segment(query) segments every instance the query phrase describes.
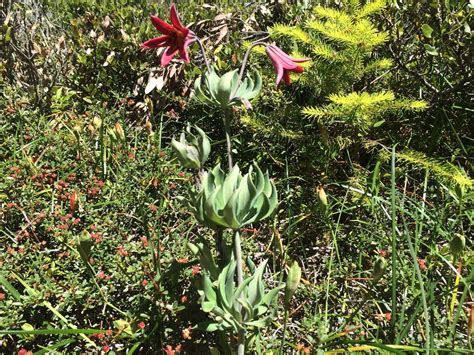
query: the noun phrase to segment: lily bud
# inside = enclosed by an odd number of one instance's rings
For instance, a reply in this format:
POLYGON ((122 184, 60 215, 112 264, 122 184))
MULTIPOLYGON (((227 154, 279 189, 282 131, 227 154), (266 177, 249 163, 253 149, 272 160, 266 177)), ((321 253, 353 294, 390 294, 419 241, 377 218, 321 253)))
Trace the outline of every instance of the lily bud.
POLYGON ((150 121, 146 121, 145 126, 145 128, 150 136, 151 135, 153 134, 152 125, 150 121))
POLYGON ((126 137, 125 138, 125 133, 121 124, 117 122, 114 127, 114 131, 115 135, 116 138, 122 141, 125 141, 126 137))
POLYGON ((326 209, 328 204, 327 196, 322 186, 318 186, 317 189, 317 194, 318 202, 319 206, 323 212, 327 210, 326 209))
POLYGON ((84 230, 80 233, 77 248, 81 258, 84 262, 87 266, 88 265, 91 252, 91 250, 93 243, 90 234, 87 230, 84 230))
POLYGON ((387 265, 386 259, 382 257, 378 257, 375 261, 374 263, 374 267, 372 277, 372 281, 374 284, 378 282, 382 277, 386 269, 387 265))
POLYGON ((91 123, 87 125, 87 128, 90 134, 93 134, 91 135, 95 134, 96 130, 95 126, 91 123))
POLYGON ((98 129, 102 126, 102 121, 98 116, 94 116, 92 123, 95 128, 98 129))
POLYGON ((301 269, 296 261, 295 260, 289 270, 287 277, 285 289, 285 308, 287 308, 288 309, 291 299, 295 293, 299 285, 301 277, 301 269))
POLYGON ((464 248, 466 243, 464 235, 458 234, 456 234, 451 240, 449 243, 450 250, 452 254, 456 255, 461 253, 462 252, 464 248))
POLYGON ((80 125, 76 124, 77 125, 74 125, 72 129, 73 131, 73 133, 76 139, 77 140, 79 141, 81 130, 82 132, 82 129, 80 125))

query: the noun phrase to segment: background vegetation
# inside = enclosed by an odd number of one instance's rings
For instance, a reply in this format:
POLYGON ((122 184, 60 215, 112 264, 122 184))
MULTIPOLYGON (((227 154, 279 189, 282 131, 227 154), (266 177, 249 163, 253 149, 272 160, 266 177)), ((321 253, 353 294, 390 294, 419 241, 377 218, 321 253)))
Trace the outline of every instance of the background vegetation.
MULTIPOLYGON (((261 71, 265 86, 252 111, 237 110, 233 129, 234 157, 243 168, 255 161, 275 178, 281 202, 272 222, 250 227, 243 236, 243 248, 256 258, 271 259, 267 283, 275 284, 294 259, 303 269, 303 281, 291 305, 284 353, 314 353, 328 351, 424 352, 471 352, 474 326, 472 228, 473 223, 472 134, 472 1, 278 1, 227 4, 198 2, 176 2, 182 18, 203 39, 208 54, 220 73, 237 66, 254 32, 265 31, 287 51, 312 58, 310 66, 288 86, 275 87, 272 65, 258 48, 251 55, 251 66, 261 71)), ((0 84, 3 92, 0 98, 0 348, 6 353, 92 351, 142 353, 209 353, 221 347, 213 334, 200 330, 198 324, 206 320, 196 289, 201 268, 186 245, 204 233, 176 199, 193 182, 189 173, 180 169, 169 148, 169 141, 189 122, 198 124, 211 136, 215 158, 224 158, 225 142, 216 114, 192 99, 193 80, 202 72, 202 60, 194 49, 190 66, 176 61, 164 69, 159 66, 159 52, 140 50, 140 43, 157 35, 147 16, 154 13, 166 19, 170 3, 141 0, 91 0, 27 1, 5 0, 0 7, 0 84)), ((283 308, 280 301, 271 326, 261 333, 260 352, 278 353, 283 331, 283 308)))

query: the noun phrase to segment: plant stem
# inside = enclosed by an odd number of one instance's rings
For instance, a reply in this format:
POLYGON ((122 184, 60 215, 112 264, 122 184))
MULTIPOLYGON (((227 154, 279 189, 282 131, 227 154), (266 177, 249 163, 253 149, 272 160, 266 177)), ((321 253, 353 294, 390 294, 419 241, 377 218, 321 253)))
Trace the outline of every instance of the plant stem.
POLYGON ((226 257, 224 254, 224 249, 222 244, 223 242, 223 229, 218 227, 215 231, 215 238, 216 248, 218 255, 218 264, 220 268, 223 268, 227 262, 226 257))
MULTIPOLYGON (((240 234, 237 229, 234 233, 234 257, 236 261, 237 287, 241 285, 243 281, 243 277, 241 249, 241 243, 240 234)), ((245 329, 240 327, 238 334, 237 355, 245 355, 245 329)), ((242 308, 242 323, 244 320, 244 311, 242 308)))
POLYGON ((280 354, 283 354, 286 333, 288 320, 288 310, 289 309, 285 308, 284 321, 283 331, 281 343, 280 348, 280 354))
POLYGON ((234 256, 236 260, 237 283, 238 287, 243 281, 242 263, 241 248, 241 243, 240 234, 238 230, 234 232, 234 256))
MULTIPOLYGON (((269 37, 267 36, 254 42, 250 45, 245 54, 242 62, 239 74, 239 77, 238 84, 242 81, 248 59, 252 49, 256 46, 261 45, 266 43, 263 41, 269 37)), ((237 85, 238 88, 239 85, 237 85)))
POLYGON ((242 61, 241 68, 240 68, 238 80, 234 90, 231 95, 230 97, 233 98, 239 87, 242 81, 245 71, 248 60, 250 54, 252 49, 256 46, 261 45, 266 43, 263 41, 269 37, 267 35, 266 37, 258 40, 252 43, 247 50, 242 61))
POLYGON ((210 72, 211 70, 209 62, 206 54, 205 51, 204 47, 199 37, 195 36, 196 42, 197 42, 203 57, 206 67, 207 71, 210 72))
POLYGON ((392 149, 391 160, 391 220, 392 224, 391 241, 391 264, 392 269, 391 300, 391 326, 392 338, 395 339, 396 328, 397 302, 397 244, 396 221, 396 210, 395 191, 396 187, 395 170, 395 145, 392 149))
POLYGON ((227 145, 227 149, 228 165, 229 172, 231 171, 233 167, 232 152, 231 131, 231 125, 230 127, 232 113, 230 108, 225 111, 224 118, 224 126, 226 138, 227 145))
MULTIPOLYGON (((430 354, 431 333, 430 324, 430 320, 425 289, 423 279, 420 268, 418 263, 418 259, 416 254, 415 249, 410 236, 410 232, 406 231, 407 243, 408 243, 409 251, 412 257, 416 275, 418 279, 421 296, 422 303, 423 307, 425 322, 425 329, 426 335, 425 350, 426 354, 430 354)), ((394 312, 392 310, 392 318, 394 312)))

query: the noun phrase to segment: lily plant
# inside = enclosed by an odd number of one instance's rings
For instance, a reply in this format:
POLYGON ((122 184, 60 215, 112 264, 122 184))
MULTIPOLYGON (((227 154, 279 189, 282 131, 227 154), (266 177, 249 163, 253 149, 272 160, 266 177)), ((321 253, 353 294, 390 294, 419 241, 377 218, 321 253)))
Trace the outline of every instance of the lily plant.
POLYGON ((246 68, 251 51, 255 46, 263 46, 276 71, 276 86, 282 81, 289 85, 291 81, 289 72, 302 73, 304 69, 301 64, 310 58, 293 58, 274 44, 267 43, 268 35, 254 42, 248 48, 243 58, 240 70, 236 69, 220 75, 211 67, 201 40, 193 31, 183 25, 174 4, 170 8, 170 24, 156 16, 151 16, 151 22, 162 35, 143 42, 142 49, 165 48, 161 58, 161 66, 166 67, 176 55, 186 63, 190 62, 188 49, 192 44, 197 43, 205 64, 205 73, 195 81, 195 98, 204 104, 209 105, 222 112, 227 148, 227 172, 218 164, 209 170, 204 167, 211 151, 210 138, 198 127, 188 126, 178 141, 173 139, 171 145, 182 167, 196 170, 196 184, 190 189, 189 196, 181 198, 189 210, 201 224, 215 231, 216 250, 219 260, 215 260, 210 244, 203 238, 196 244, 189 244, 190 249, 199 259, 203 270, 200 293, 202 309, 210 315, 211 320, 200 327, 210 331, 219 331, 226 352, 233 353, 230 339, 237 335, 235 349, 238 355, 244 354, 254 340, 259 328, 265 327, 271 317, 272 303, 280 290, 285 289, 285 307, 295 291, 301 275, 298 265, 294 263, 287 277, 286 285, 280 285, 267 292, 263 278, 266 262, 256 266, 250 258, 246 258, 249 275, 244 275, 240 233, 244 226, 264 220, 272 215, 278 204, 277 190, 272 179, 255 164, 244 174, 233 161, 232 154, 231 127, 234 106, 243 106, 249 108, 262 89, 262 79, 257 70, 247 74, 246 68), (223 239, 224 230, 231 230, 233 237, 230 247, 223 239), (224 339, 221 334, 228 334, 224 339))

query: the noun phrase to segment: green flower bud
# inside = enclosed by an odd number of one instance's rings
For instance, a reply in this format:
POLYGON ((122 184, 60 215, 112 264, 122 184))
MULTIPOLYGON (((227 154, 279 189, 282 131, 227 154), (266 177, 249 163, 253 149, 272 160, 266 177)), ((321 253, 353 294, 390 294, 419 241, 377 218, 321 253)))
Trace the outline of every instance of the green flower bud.
POLYGON ((95 128, 98 129, 102 126, 102 121, 98 116, 94 116, 92 123, 95 128))
POLYGON ((296 261, 295 260, 289 270, 287 277, 285 289, 285 308, 289 309, 289 306, 291 299, 295 293, 299 285, 301 277, 301 269, 296 261))
POLYGON ((194 168, 198 169, 202 168, 210 153, 211 148, 209 139, 205 133, 199 127, 195 126, 194 127, 198 134, 197 136, 191 132, 191 126, 187 125, 186 132, 182 133, 179 141, 172 139, 171 145, 180 163, 186 168, 194 168))
POLYGON ((125 141, 126 138, 125 133, 121 124, 117 122, 114 127, 114 131, 116 139, 120 140, 121 141, 125 141))
POLYGON ((374 284, 378 282, 382 277, 386 269, 387 265, 385 258, 381 257, 379 257, 375 260, 374 265, 372 277, 372 281, 374 284))
POLYGON ((466 242, 464 235, 458 234, 456 234, 451 240, 449 243, 450 251, 451 253, 455 255, 460 254, 463 250, 465 246, 466 242))
POLYGON ((326 210, 328 203, 327 196, 322 186, 318 186, 317 189, 317 193, 318 203, 320 208, 323 212, 326 210))

